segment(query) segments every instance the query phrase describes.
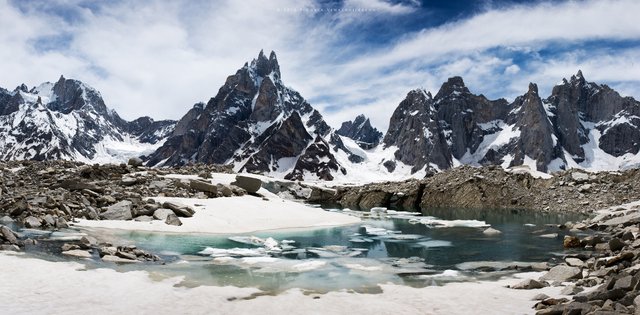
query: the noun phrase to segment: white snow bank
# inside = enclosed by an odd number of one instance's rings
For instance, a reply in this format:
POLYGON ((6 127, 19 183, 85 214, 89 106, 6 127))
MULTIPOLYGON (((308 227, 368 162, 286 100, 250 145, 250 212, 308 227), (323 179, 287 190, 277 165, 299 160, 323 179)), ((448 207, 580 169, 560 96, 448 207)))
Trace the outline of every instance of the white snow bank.
MULTIPOLYGON (((495 282, 466 282, 419 288, 387 284, 381 286, 382 294, 360 294, 341 291, 320 295, 315 294, 305 295, 300 289, 291 289, 275 296, 261 296, 251 299, 244 299, 260 291, 250 288, 201 286, 195 288, 175 287, 182 280, 177 277, 154 282, 147 273, 142 271, 120 273, 110 269, 85 270, 81 264, 68 262, 50 262, 37 259, 12 256, 0 253, 0 276, 3 280, 0 292, 4 312, 8 314, 39 314, 44 312, 55 314, 118 314, 134 312, 144 314, 208 314, 213 312, 217 314, 335 314, 365 315, 376 314, 534 314, 532 297, 539 293, 557 297, 562 287, 550 287, 532 290, 516 290, 505 288, 505 285, 518 283, 522 279, 508 278, 495 282), (464 291, 464 299, 459 297, 464 291)), ((519 274, 521 278, 538 278, 542 273, 519 274)))
POLYGON ((164 232, 228 234, 239 233, 246 233, 265 230, 303 228, 345 225, 359 223, 360 219, 349 215, 328 211, 272 196, 267 200, 253 196, 244 196, 240 197, 225 197, 209 199, 177 198, 158 197, 153 199, 160 202, 169 201, 181 203, 193 207, 195 214, 190 218, 181 218, 182 226, 165 225, 164 221, 155 220, 151 222, 123 221, 105 220, 101 221, 79 220, 77 226, 164 232))

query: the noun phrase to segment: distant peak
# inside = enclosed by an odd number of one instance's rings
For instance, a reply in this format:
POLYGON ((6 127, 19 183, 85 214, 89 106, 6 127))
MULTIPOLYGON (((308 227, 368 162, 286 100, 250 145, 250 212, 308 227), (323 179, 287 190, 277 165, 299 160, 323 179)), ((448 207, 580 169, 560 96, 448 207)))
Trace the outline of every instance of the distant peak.
POLYGON ((29 90, 27 86, 25 85, 27 84, 22 83, 22 84, 16 87, 14 91, 21 91, 25 93, 27 93, 29 90))
POLYGON ((464 81, 463 81, 462 77, 458 76, 454 76, 454 77, 449 78, 446 83, 447 84, 452 86, 461 87, 465 87, 464 81))
POLYGON ((67 79, 62 75, 60 75, 58 82, 62 81, 63 82, 67 79))
POLYGON ((445 97, 455 92, 462 93, 469 93, 469 91, 465 84, 463 80, 460 76, 453 76, 455 77, 450 77, 447 81, 443 83, 440 89, 436 95, 436 98, 440 98, 445 97))
POLYGON ((529 83, 528 92, 528 94, 530 94, 532 93, 537 95, 538 93, 538 89, 537 84, 533 83, 529 83))
POLYGON ((268 60, 263 51, 261 49, 257 59, 254 59, 251 63, 251 67, 255 68, 257 74, 261 77, 265 77, 272 73, 275 73, 276 78, 280 79, 280 70, 275 51, 271 51, 269 58, 268 60))
POLYGON ((572 76, 571 78, 571 82, 575 82, 582 83, 586 82, 586 81, 581 70, 578 70, 577 74, 572 76))

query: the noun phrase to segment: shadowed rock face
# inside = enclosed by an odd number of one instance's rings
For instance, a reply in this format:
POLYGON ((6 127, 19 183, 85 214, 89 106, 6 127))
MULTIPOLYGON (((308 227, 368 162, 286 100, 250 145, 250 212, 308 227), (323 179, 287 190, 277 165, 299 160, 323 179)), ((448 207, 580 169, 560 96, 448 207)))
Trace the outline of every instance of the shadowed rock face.
POLYGON ((366 149, 370 149, 376 146, 380 143, 383 134, 371 125, 370 120, 363 115, 358 115, 354 121, 349 121, 343 122, 340 128, 335 132, 342 136, 348 137, 356 141, 361 148, 366 149))
MULTIPOLYGON (((182 165, 193 162, 232 164, 237 170, 255 173, 283 172, 293 178, 305 173, 326 179, 331 179, 330 173, 341 169, 334 155, 320 150, 321 143, 327 147, 339 145, 330 139, 338 140, 319 112, 312 108, 299 93, 283 85, 276 55, 272 52, 268 59, 261 50, 257 58, 246 64, 233 75, 228 77, 226 82, 206 105, 198 104, 185 115, 177 124, 173 133, 161 148, 149 157, 148 165, 182 165), (309 159, 311 152, 321 152, 328 162, 318 164, 298 161, 304 157, 309 159)), ((343 145, 340 150, 348 151, 343 145)))

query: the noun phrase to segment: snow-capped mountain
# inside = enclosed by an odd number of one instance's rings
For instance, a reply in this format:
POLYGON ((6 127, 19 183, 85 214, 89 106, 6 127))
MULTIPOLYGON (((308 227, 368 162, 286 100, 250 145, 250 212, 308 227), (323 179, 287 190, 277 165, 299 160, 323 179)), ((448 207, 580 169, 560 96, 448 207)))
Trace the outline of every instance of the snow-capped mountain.
POLYGON ((534 83, 530 84, 527 93, 518 97, 510 104, 504 99, 489 101, 482 95, 474 95, 465 86, 461 77, 454 77, 445 82, 435 97, 423 90, 411 91, 393 114, 388 131, 383 141, 385 150, 394 150, 393 158, 384 162, 390 172, 398 161, 412 166, 411 172, 447 169, 461 164, 482 165, 500 165, 505 168, 524 165, 535 171, 548 172, 571 168, 581 168, 595 170, 615 170, 640 166, 640 103, 630 97, 622 97, 608 86, 587 82, 580 71, 575 75, 554 87, 551 96, 542 100, 534 83))
POLYGON ((272 51, 268 59, 261 50, 258 58, 246 64, 233 75, 229 76, 216 95, 205 104, 199 102, 178 122, 175 129, 164 145, 149 157, 148 165, 182 165, 192 162, 227 164, 233 165, 235 170, 257 173, 265 173, 290 179, 314 178, 330 180, 337 174, 346 174, 345 170, 338 161, 338 153, 357 161, 360 157, 350 152, 344 145, 341 139, 323 119, 322 115, 316 110, 296 91, 284 85, 276 55, 272 51))
POLYGON ((0 158, 5 160, 12 159, 28 159, 37 160, 60 159, 76 160, 88 162, 126 162, 127 158, 149 153, 162 144, 167 136, 173 129, 175 121, 154 121, 148 117, 142 117, 132 122, 128 122, 119 117, 116 112, 107 108, 99 92, 87 85, 79 81, 62 77, 55 83, 47 82, 31 89, 23 84, 12 91, 0 88, 0 158))

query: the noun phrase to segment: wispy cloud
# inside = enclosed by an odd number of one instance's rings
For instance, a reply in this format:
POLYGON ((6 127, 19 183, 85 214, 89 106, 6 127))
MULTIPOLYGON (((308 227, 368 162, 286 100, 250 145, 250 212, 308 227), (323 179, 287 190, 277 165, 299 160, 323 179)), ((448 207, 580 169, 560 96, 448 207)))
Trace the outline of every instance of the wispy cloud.
POLYGON ((80 0, 22 2, 0 1, 0 70, 0 86, 11 88, 23 82, 34 85, 46 80, 55 80, 61 74, 85 81, 101 91, 107 103, 129 120, 145 114, 157 118, 179 118, 193 103, 206 100, 215 95, 227 76, 234 73, 243 63, 255 57, 260 49, 276 50, 285 82, 302 93, 334 126, 361 113, 369 115, 376 126, 386 129, 390 115, 409 90, 422 87, 435 93, 446 77, 461 75, 472 91, 493 97, 504 96, 511 98, 526 91, 528 81, 538 82, 542 92, 549 91, 554 83, 582 69, 588 79, 610 84, 625 94, 640 96, 640 44, 640 27, 634 14, 640 11, 640 2, 629 0, 546 2, 515 6, 487 6, 474 15, 435 27, 405 33, 390 40, 377 40, 375 30, 367 31, 370 26, 395 27, 424 9, 418 1, 350 0, 328 4, 310 0, 298 1, 143 1, 123 0, 111 2, 80 0))

